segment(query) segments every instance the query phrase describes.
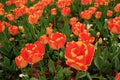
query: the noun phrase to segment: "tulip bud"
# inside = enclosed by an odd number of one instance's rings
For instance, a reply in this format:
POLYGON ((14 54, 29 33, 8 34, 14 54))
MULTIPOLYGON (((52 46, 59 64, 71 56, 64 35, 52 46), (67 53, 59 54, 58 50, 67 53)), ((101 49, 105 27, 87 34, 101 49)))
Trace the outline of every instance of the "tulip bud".
POLYGON ((99 38, 98 43, 100 44, 104 43, 103 42, 102 38, 99 38))

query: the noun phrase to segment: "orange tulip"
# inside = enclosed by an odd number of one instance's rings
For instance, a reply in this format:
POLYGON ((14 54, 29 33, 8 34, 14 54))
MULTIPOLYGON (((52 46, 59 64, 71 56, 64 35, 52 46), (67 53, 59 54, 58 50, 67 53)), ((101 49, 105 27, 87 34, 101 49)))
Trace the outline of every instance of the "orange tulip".
POLYGON ((36 63, 43 59, 43 56, 45 51, 44 46, 41 42, 37 41, 33 44, 26 44, 24 48, 20 51, 20 55, 27 61, 30 63, 36 63))
POLYGON ((9 6, 12 4, 11 1, 6 1, 6 5, 9 6))
POLYGON ((76 24, 72 26, 72 32, 76 35, 78 35, 83 32, 85 28, 85 24, 83 24, 79 22, 76 23, 76 24))
POLYGON ((0 8, 0 16, 3 16, 5 14, 5 10, 2 8, 0 8))
POLYGON ((47 27, 46 30, 46 34, 50 35, 51 34, 53 30, 52 31, 52 27, 47 27))
POLYGON ((70 13, 70 8, 69 7, 65 7, 61 9, 61 14, 64 16, 68 16, 70 13))
POLYGON ((20 55, 16 57, 15 60, 16 64, 18 68, 25 68, 28 64, 28 62, 20 55))
POLYGON ((2 3, 0 3, 0 8, 3 8, 4 7, 2 3))
POLYGON ((57 13, 56 8, 52 8, 54 9, 51 9, 51 15, 56 15, 57 13))
POLYGON ((48 42, 49 46, 53 49, 58 50, 63 47, 64 47, 64 45, 66 41, 66 36, 64 34, 57 32, 53 33, 52 34, 48 36, 48 42))
POLYGON ((120 80, 120 72, 116 75, 115 80, 120 80))
POLYGON ((79 14, 82 19, 87 19, 87 20, 91 19, 93 12, 90 11, 90 10, 87 10, 83 11, 79 14))
POLYGON ((11 35, 17 35, 18 33, 18 27, 16 26, 11 26, 7 28, 9 29, 8 30, 11 35))
POLYGON ((102 15, 102 12, 98 11, 95 13, 95 18, 98 19, 100 19, 102 15))
POLYGON ((48 43, 48 39, 47 35, 43 34, 45 35, 40 36, 40 42, 44 44, 47 44, 48 43))
POLYGON ((108 28, 112 33, 116 34, 120 34, 120 24, 119 26, 120 22, 120 17, 114 17, 116 18, 112 18, 108 20, 108 28))
POLYGON ((37 15, 29 15, 28 18, 29 23, 34 25, 35 24, 38 22, 38 18, 37 15))
POLYGON ((66 64, 75 69, 78 70, 86 71, 88 66, 91 64, 94 54, 94 52, 95 50, 93 45, 91 44, 87 44, 81 41, 76 42, 72 41, 74 42, 68 42, 66 46, 65 53, 65 57, 67 60, 66 59, 66 64))
POLYGON ((113 13, 113 11, 112 10, 108 10, 107 12, 107 16, 111 17, 113 13))
POLYGON ((71 5, 72 2, 73 4, 74 0, 58 0, 56 4, 58 8, 63 8, 68 6, 71 5))
POLYGON ((81 4, 84 5, 90 4, 94 1, 92 0, 81 0, 81 4))
POLYGON ((114 8, 115 13, 116 12, 120 12, 120 3, 118 3, 114 8))
POLYGON ((82 41, 86 43, 93 43, 95 39, 94 37, 91 37, 88 30, 84 30, 84 32, 80 33, 78 39, 80 41, 82 41))
POLYGON ((5 29, 4 22, 0 21, 0 33, 4 31, 5 29))
POLYGON ((14 15, 12 14, 7 14, 6 16, 9 21, 13 21, 14 19, 14 15))
POLYGON ((76 17, 72 17, 72 19, 71 17, 69 21, 70 25, 75 25, 77 22, 77 18, 76 17))

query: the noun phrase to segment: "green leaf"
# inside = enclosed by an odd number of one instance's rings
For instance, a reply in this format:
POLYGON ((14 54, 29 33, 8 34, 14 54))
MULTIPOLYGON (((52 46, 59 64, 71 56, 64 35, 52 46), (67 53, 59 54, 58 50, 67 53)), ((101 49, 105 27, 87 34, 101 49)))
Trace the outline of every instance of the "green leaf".
POLYGON ((13 60, 11 67, 10 65, 10 70, 13 72, 17 71, 16 70, 16 65, 14 61, 13 60))
POLYGON ((43 61, 39 61, 41 62, 38 62, 38 66, 40 67, 41 72, 45 72, 45 66, 43 61))
POLYGON ((42 76, 38 79, 41 80, 47 80, 45 76, 42 76))
POLYGON ((55 69, 54 62, 50 59, 49 58, 48 66, 51 73, 54 73, 55 69))
POLYGON ((54 80, 64 80, 64 76, 62 70, 63 72, 63 68, 61 68, 58 72, 53 79, 54 80))
POLYGON ((118 57, 116 57, 115 60, 115 69, 118 70, 120 69, 120 62, 118 57))
POLYGON ((7 68, 10 64, 10 60, 6 57, 4 57, 4 62, 6 67, 7 65, 7 68))
POLYGON ((73 72, 69 69, 71 68, 64 68, 63 70, 63 74, 67 77, 71 75, 73 72))
POLYGON ((89 80, 93 80, 92 79, 89 73, 87 71, 87 76, 89 80))
POLYGON ((33 77, 29 80, 38 80, 38 79, 33 77))
POLYGON ((111 71, 112 66, 111 65, 108 61, 104 60, 103 57, 99 56, 100 57, 95 57, 94 62, 95 65, 99 70, 107 73, 111 71))
POLYGON ((77 72, 76 79, 85 77, 86 76, 86 72, 77 72))

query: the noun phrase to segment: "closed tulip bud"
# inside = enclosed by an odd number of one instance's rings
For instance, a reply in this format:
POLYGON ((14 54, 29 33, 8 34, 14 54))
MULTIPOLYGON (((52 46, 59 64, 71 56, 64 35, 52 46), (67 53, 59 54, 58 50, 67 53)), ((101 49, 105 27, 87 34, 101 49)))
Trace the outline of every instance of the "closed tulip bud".
POLYGON ((21 36, 22 38, 26 38, 24 37, 27 35, 23 34, 21 36))
POLYGON ((23 26, 19 26, 19 31, 20 29, 23 33, 24 31, 24 27, 23 26))
POLYGON ((96 35, 97 38, 101 37, 100 36, 100 32, 97 32, 96 35))
POLYGON ((102 38, 99 38, 98 43, 100 44, 104 43, 103 42, 102 38))
POLYGON ((10 40, 8 41, 14 41, 14 37, 12 37, 8 39, 10 40))

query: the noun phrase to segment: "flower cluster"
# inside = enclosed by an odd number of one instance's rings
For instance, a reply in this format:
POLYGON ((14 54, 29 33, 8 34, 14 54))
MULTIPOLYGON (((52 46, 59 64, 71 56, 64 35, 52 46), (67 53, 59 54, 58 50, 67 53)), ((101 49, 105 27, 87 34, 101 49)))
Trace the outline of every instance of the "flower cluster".
POLYGON ((45 44, 47 44, 48 43, 51 48, 55 50, 60 50, 58 49, 63 48, 66 41, 66 35, 63 34, 59 32, 52 32, 52 28, 51 27, 47 27, 49 28, 46 28, 46 34, 45 34, 41 36, 40 37, 40 41, 45 44), (47 33, 48 35, 49 36, 46 35, 47 33))
POLYGON ((74 0, 58 0, 56 4, 59 9, 60 7, 61 13, 63 16, 68 16, 70 12, 70 8, 68 6, 72 5, 70 4, 74 2, 74 0))
POLYGON ((86 71, 88 66, 91 64, 94 54, 95 49, 93 45, 92 44, 94 40, 94 37, 90 37, 89 31, 85 29, 85 24, 83 24, 79 22, 77 22, 77 20, 75 17, 70 19, 70 24, 73 24, 71 25, 72 27, 72 32, 76 35, 78 36, 78 40, 76 43, 75 41, 69 42, 67 43, 65 51, 65 57, 67 60, 66 59, 66 64, 78 70, 86 71))
POLYGON ((84 19, 89 19, 87 20, 91 19, 92 15, 96 12, 96 7, 89 7, 89 9, 87 10, 85 10, 80 13, 80 17, 84 19))

